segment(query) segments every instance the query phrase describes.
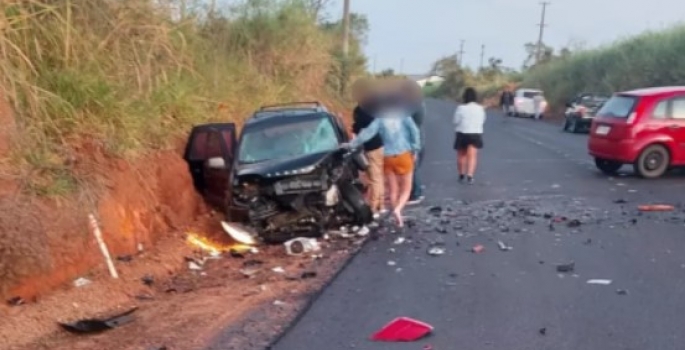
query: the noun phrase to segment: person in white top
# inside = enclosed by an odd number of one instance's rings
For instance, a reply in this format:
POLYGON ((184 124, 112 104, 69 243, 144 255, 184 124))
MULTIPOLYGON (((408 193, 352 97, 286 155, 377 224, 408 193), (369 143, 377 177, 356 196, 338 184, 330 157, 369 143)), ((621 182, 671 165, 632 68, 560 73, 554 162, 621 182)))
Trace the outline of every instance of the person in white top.
POLYGON ((462 99, 464 103, 457 107, 454 116, 454 120, 456 135, 454 144, 454 148, 457 152, 457 163, 460 183, 467 179, 469 184, 473 184, 474 180, 474 174, 476 169, 478 149, 483 148, 483 140, 482 136, 486 117, 486 112, 483 106, 477 103, 477 95, 475 89, 468 87, 464 92, 462 99))

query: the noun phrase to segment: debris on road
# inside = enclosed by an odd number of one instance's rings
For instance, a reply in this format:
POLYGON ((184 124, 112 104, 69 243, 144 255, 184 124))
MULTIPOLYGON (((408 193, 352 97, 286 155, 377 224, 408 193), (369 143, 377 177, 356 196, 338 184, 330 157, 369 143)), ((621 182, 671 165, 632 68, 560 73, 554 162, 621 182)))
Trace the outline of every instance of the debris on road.
POLYGON ((592 279, 587 281, 587 284, 604 285, 610 285, 612 282, 612 280, 604 279, 592 279))
POLYGON ((642 211, 643 212, 661 212, 672 211, 675 209, 673 205, 657 204, 653 204, 655 205, 642 205, 638 206, 638 210, 642 211))
POLYGON ((240 225, 233 223, 228 223, 224 221, 221 221, 221 225, 224 231, 234 240, 242 244, 249 245, 255 245, 258 243, 255 238, 255 235, 251 233, 248 229, 240 225))
POLYGON ((570 228, 576 228, 581 226, 582 224, 580 220, 574 219, 570 221, 569 221, 567 225, 570 228))
POLYGON ((547 328, 544 327, 539 329, 539 334, 544 336, 544 334, 545 336, 547 332, 547 328))
POLYGON ((398 245, 404 244, 403 243, 407 240, 403 237, 398 237, 393 243, 393 244, 398 245))
POLYGON ((433 327, 429 324, 413 319, 406 317, 399 317, 390 322, 372 336, 371 339, 375 341, 394 342, 410 342, 419 340, 427 336, 433 331, 433 327))
POLYGON ((589 238, 582 243, 585 245, 590 245, 592 244, 592 240, 593 239, 589 238))
POLYGON ((288 241, 284 243, 285 250, 287 255, 293 256, 297 256, 309 253, 320 251, 321 248, 317 240, 313 238, 299 237, 288 241))
POLYGON ((78 288, 81 287, 83 287, 92 283, 93 282, 88 279, 82 277, 75 280, 74 279, 73 285, 78 288))
POLYGON ((8 299, 6 302, 9 306, 19 306, 25 304, 25 300, 22 298, 18 296, 8 299))
POLYGON ((198 271, 202 270, 202 266, 196 262, 195 261, 192 261, 188 262, 188 267, 189 269, 194 271, 198 271))
POLYGON ((388 261, 387 264, 389 266, 395 266, 396 264, 396 262, 394 261, 388 261))
POLYGON ((626 296, 624 295, 628 295, 628 291, 624 289, 617 289, 616 292, 616 294, 626 296))
POLYGON ((275 300, 273 303, 274 306, 282 307, 287 306, 287 303, 284 302, 280 300, 275 300))
POLYGON ((122 325, 132 322, 134 319, 133 313, 137 310, 137 306, 124 312, 108 318, 100 319, 95 318, 79 320, 75 322, 57 322, 64 329, 72 333, 86 334, 91 333, 98 333, 121 326, 122 325))
POLYGON ((557 272, 564 273, 570 273, 575 271, 575 262, 569 262, 571 263, 563 264, 558 264, 556 267, 557 272))
POLYGON ((436 230, 438 233, 445 234, 448 232, 446 228, 442 226, 438 226, 440 227, 436 227, 436 230))
POLYGON ((317 272, 311 271, 306 271, 302 273, 300 277, 302 279, 309 279, 317 277, 317 272))
POLYGON ((145 285, 149 286, 153 285, 155 281, 153 276, 148 274, 142 277, 141 280, 145 285))
POLYGON ((432 206, 434 207, 430 207, 428 210, 429 213, 435 216, 439 216, 442 212, 443 211, 442 207, 438 206, 432 206))
POLYGON ((513 249, 513 247, 509 246, 507 246, 504 242, 500 241, 497 242, 497 243, 500 250, 503 251, 509 251, 513 249))
POLYGON ((117 261, 124 262, 131 262, 133 260, 133 256, 131 255, 122 255, 120 256, 116 257, 117 261))
POLYGON ((253 267, 247 267, 249 268, 244 268, 239 270, 240 273, 247 278, 253 278, 260 270, 259 268, 253 267))
POLYGON ((627 200, 623 199, 618 199, 613 201, 615 202, 613 203, 618 204, 627 204, 628 202, 627 200))
POLYGON ((484 246, 479 244, 480 245, 477 245, 472 248, 472 252, 475 253, 480 253, 484 251, 484 246))
POLYGON ((427 253, 432 256, 439 256, 445 254, 445 250, 443 247, 435 246, 428 249, 427 253))
POLYGON ((272 271, 275 273, 281 274, 285 273, 285 271, 281 266, 277 266, 277 267, 272 268, 272 271))

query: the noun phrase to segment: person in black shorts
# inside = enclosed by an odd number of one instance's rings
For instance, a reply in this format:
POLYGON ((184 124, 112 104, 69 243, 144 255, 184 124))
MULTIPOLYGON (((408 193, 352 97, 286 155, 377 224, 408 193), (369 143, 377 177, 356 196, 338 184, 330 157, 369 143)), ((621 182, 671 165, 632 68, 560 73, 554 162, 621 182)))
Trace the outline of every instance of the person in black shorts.
POLYGON ((483 148, 483 133, 486 114, 484 107, 477 102, 477 95, 475 89, 469 87, 464 92, 462 98, 462 104, 457 107, 454 116, 454 120, 456 136, 455 137, 454 148, 457 152, 457 164, 460 182, 467 180, 469 184, 474 184, 474 174, 476 169, 478 150, 483 148))

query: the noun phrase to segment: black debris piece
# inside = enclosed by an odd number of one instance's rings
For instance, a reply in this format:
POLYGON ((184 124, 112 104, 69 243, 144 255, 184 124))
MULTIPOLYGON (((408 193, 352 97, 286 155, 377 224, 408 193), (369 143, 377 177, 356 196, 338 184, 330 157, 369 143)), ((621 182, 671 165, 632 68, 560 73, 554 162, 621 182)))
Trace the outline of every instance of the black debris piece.
POLYGON ((153 285, 155 281, 153 276, 149 274, 142 277, 141 280, 145 285, 149 286, 153 285))
POLYGON ((135 298, 140 301, 150 301, 154 300, 154 296, 146 293, 136 294, 135 298))
POLYGON ((547 331, 548 330, 544 327, 539 329, 539 334, 545 336, 547 331))
POLYGON ((133 260, 133 256, 131 255, 121 255, 123 256, 118 256, 116 259, 121 262, 129 262, 133 260))
POLYGON ((161 346, 154 346, 147 349, 148 350, 168 350, 168 347, 163 345, 161 346))
POLYGON ((437 215, 436 216, 441 214, 443 210, 442 207, 438 206, 433 206, 428 209, 428 212, 433 215, 437 215))
POLYGON ((445 227, 441 226, 437 227, 436 226, 436 230, 438 233, 445 234, 447 233, 447 229, 445 227))
POLYGON ((628 201, 624 199, 618 199, 613 202, 616 204, 624 204, 628 203, 628 201))
POLYGON ((7 300, 6 303, 10 306, 19 306, 25 304, 25 300, 22 298, 18 296, 17 296, 7 300))
POLYGON ((567 225, 570 228, 576 228, 581 226, 582 224, 580 220, 574 219, 572 220, 570 220, 567 225))
POLYGON ((624 295, 628 295, 628 291, 624 289, 617 289, 616 292, 616 294, 626 296, 624 295))
POLYGON ((524 220, 524 223, 528 225, 533 225, 535 224, 535 220, 528 218, 524 220))
POLYGON ((231 257, 239 259, 244 259, 245 257, 245 255, 237 250, 231 249, 230 252, 229 251, 231 257))
POLYGON ((301 279, 309 279, 314 278, 317 276, 317 272, 311 271, 306 271, 308 272, 303 272, 301 275, 301 279))
POLYGON ((85 319, 70 323, 59 323, 62 328, 72 333, 86 334, 93 333, 98 333, 115 328, 133 321, 134 319, 133 313, 137 310, 137 306, 125 312, 106 319, 85 319))
POLYGON ((541 265, 545 264, 545 261, 543 260, 539 260, 539 264, 541 265))
POLYGON ((441 219, 440 222, 440 224, 445 225, 449 225, 451 221, 448 219, 441 219))
POLYGON ((564 264, 560 264, 556 266, 557 273, 558 272, 563 273, 567 273, 574 272, 575 268, 575 262, 571 262, 571 263, 564 264))
POLYGON ((634 218, 630 220, 631 224, 636 225, 638 221, 636 218, 634 218))
POLYGON ((543 218, 547 219, 551 219, 553 216, 553 214, 549 213, 545 213, 543 216, 543 218))
POLYGON ((592 244, 592 240, 591 238, 587 238, 589 239, 585 240, 583 244, 586 245, 590 245, 592 244))
POLYGON ((550 220, 548 227, 549 227, 549 231, 555 231, 555 227, 553 222, 551 221, 550 220))

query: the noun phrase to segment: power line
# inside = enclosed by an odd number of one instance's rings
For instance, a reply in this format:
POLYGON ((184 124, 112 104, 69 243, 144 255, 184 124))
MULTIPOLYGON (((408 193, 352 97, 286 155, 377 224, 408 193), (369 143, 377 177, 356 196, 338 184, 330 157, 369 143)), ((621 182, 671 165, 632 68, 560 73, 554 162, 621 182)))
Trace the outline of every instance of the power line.
POLYGON ((538 25, 540 29, 539 34, 536 51, 536 64, 540 62, 542 50, 543 41, 544 29, 547 25, 545 22, 546 10, 547 6, 551 4, 549 1, 544 1, 540 3, 542 7, 541 17, 541 21, 538 25))

